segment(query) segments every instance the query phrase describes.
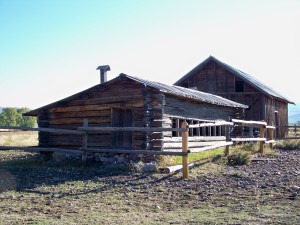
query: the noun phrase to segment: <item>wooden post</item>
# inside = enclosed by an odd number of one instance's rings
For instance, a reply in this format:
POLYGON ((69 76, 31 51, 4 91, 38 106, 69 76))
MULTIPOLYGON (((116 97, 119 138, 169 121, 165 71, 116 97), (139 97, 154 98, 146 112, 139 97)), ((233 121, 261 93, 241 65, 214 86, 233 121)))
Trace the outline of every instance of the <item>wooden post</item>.
MULTIPOLYGON (((183 174, 183 177, 184 179, 189 177, 188 164, 188 153, 187 155, 188 147, 188 136, 189 132, 188 130, 186 131, 182 131, 182 152, 187 154, 183 156, 182 157, 183 174)), ((188 128, 189 126, 187 122, 185 121, 184 121, 181 126, 181 128, 188 128)))
MULTIPOLYGON (((267 130, 268 136, 268 140, 272 140, 270 141, 274 140, 274 130, 276 129, 270 128, 267 130)), ((269 143, 269 146, 272 150, 273 148, 273 143, 269 143)), ((273 126, 273 123, 271 123, 271 126, 273 126)))
MULTIPOLYGON (((226 142, 229 142, 230 140, 230 133, 229 126, 227 125, 225 125, 225 132, 226 138, 226 142)), ((228 144, 225 148, 225 156, 228 156, 229 154, 229 146, 228 144)))
MULTIPOLYGON (((264 138, 265 128, 265 126, 264 125, 260 125, 260 138, 264 138)), ((259 151, 262 155, 264 152, 264 141, 260 141, 260 147, 259 151)))
MULTIPOLYGON (((82 147, 84 151, 84 153, 82 155, 82 163, 85 164, 86 164, 87 158, 87 153, 88 143, 87 145, 88 139, 88 135, 86 130, 83 135, 83 143, 82 147)), ((83 128, 87 128, 88 126, 88 119, 85 118, 83 121, 83 128)))

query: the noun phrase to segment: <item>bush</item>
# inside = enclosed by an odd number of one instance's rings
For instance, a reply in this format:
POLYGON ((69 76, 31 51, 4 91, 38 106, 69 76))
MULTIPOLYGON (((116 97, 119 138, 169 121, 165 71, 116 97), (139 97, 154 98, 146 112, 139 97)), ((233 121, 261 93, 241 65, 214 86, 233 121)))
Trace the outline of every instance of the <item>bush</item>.
POLYGON ((300 150, 300 141, 298 140, 283 140, 285 141, 277 142, 274 146, 274 148, 286 150, 298 150, 296 149, 300 150))
POLYGON ((257 143, 253 143, 249 142, 250 143, 244 143, 241 148, 242 150, 250 152, 255 152, 256 151, 257 143))
POLYGON ((251 153, 248 151, 243 151, 239 150, 234 152, 227 157, 228 161, 227 164, 230 165, 234 166, 235 165, 242 165, 249 164, 251 162, 252 158, 251 153))

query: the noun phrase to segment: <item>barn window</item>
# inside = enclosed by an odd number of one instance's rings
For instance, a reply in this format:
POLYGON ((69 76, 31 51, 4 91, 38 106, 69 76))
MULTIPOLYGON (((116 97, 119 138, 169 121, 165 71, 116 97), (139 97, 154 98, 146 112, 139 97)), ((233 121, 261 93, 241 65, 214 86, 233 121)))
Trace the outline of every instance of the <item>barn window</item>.
POLYGON ((244 92, 244 81, 235 81, 235 91, 238 92, 244 92))

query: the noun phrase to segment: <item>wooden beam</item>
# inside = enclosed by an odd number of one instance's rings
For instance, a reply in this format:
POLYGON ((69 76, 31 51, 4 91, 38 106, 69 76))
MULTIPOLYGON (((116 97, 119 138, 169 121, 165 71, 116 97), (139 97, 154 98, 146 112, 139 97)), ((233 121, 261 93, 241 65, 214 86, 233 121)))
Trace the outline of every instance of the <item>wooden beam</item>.
MULTIPOLYGON (((226 137, 224 136, 217 136, 213 137, 203 136, 195 136, 193 137, 189 137, 189 143, 194 142, 203 142, 220 141, 225 141, 226 139, 226 137)), ((165 143, 171 143, 182 142, 182 137, 169 137, 171 138, 165 137, 164 140, 165 143)))
POLYGON ((178 151, 164 151, 146 150, 136 150, 120 149, 116 149, 94 148, 87 148, 87 151, 90 152, 110 153, 116 153, 133 154, 140 154, 157 155, 165 155, 182 156, 186 155, 190 152, 189 151, 185 153, 178 151))
POLYGON ((234 142, 241 142, 256 141, 266 141, 266 138, 231 138, 230 140, 234 142))
POLYGON ((234 123, 238 123, 242 125, 243 126, 245 126, 258 125, 258 126, 261 125, 267 126, 267 123, 263 121, 248 121, 236 119, 232 119, 233 124, 234 123))
POLYGON ((222 121, 218 122, 220 121, 213 123, 204 123, 189 125, 189 128, 205 127, 212 127, 226 125, 232 125, 233 127, 234 123, 225 121, 222 121))
POLYGON ((169 131, 188 131, 188 128, 185 129, 181 128, 167 128, 155 127, 157 128, 151 127, 153 128, 147 127, 90 127, 86 128, 82 127, 78 127, 78 130, 83 131, 93 132, 104 131, 134 131, 151 132, 169 131))
MULTIPOLYGON (((203 147, 203 146, 207 146, 219 144, 225 143, 225 141, 214 141, 212 142, 189 142, 188 147, 189 145, 189 149, 203 147)), ((175 143, 164 143, 164 149, 180 149, 182 147, 182 143, 181 142, 177 142, 175 143)))
POLYGON ((71 134, 82 135, 83 133, 82 131, 76 130, 57 129, 53 128, 34 128, 26 127, 8 126, 0 126, 0 129, 16 130, 31 131, 39 131, 52 133, 65 134, 71 134))

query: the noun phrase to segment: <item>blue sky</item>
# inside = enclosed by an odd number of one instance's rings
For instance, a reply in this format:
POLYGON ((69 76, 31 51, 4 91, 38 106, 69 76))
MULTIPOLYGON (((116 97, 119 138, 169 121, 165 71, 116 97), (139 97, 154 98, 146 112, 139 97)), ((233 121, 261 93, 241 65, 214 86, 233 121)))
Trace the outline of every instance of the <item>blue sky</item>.
POLYGON ((0 0, 0 106, 7 106, 37 108, 91 87, 99 82, 99 72, 95 69, 100 65, 108 64, 112 67, 107 79, 115 78, 118 74, 123 73, 168 84, 173 83, 210 55, 257 78, 293 101, 300 102, 299 85, 296 80, 300 75, 300 0, 289 0, 273 1, 263 0, 259 1, 215 0, 206 1, 202 0, 122 0, 99 1, 89 0, 0 0))

